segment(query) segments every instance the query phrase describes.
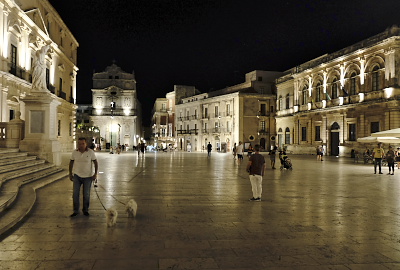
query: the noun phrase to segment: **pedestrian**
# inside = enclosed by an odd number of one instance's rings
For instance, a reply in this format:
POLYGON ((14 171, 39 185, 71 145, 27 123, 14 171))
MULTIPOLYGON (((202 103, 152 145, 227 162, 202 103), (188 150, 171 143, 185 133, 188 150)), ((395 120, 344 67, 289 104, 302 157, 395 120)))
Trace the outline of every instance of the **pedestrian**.
POLYGON ((85 138, 78 138, 78 148, 72 152, 71 159, 69 165, 69 177, 72 182, 73 180, 73 213, 69 216, 73 217, 78 215, 79 211, 80 199, 79 200, 81 186, 83 185, 83 206, 82 211, 85 216, 89 216, 90 191, 91 187, 92 181, 96 181, 97 182, 98 164, 95 153, 93 150, 87 147, 87 143, 85 138), (93 168, 92 163, 94 164, 94 172, 93 168))
POLYGON ((395 153, 392 146, 389 146, 389 150, 387 152, 385 157, 388 164, 389 170, 389 171, 388 175, 394 175, 394 167, 395 157, 395 153))
POLYGON ((317 161, 321 160, 321 150, 320 146, 317 146, 316 149, 317 161))
POLYGON ((324 146, 322 145, 321 144, 320 151, 320 160, 323 161, 323 157, 325 152, 324 146))
POLYGON ((142 154, 143 157, 145 154, 146 145, 143 141, 140 145, 140 151, 142 154))
POLYGON ((381 147, 381 143, 378 143, 376 148, 374 148, 372 153, 372 157, 374 160, 374 173, 376 174, 377 165, 379 168, 379 174, 383 174, 381 170, 382 163, 382 159, 385 155, 383 148, 381 147))
POLYGON ((265 161, 264 156, 263 156, 259 153, 260 149, 260 145, 256 144, 254 147, 255 153, 249 157, 249 161, 247 165, 246 169, 249 174, 249 177, 251 184, 253 196, 250 200, 251 201, 261 201, 262 189, 262 178, 264 174, 265 166, 265 161))
POLYGON ((248 148, 248 155, 247 153, 248 159, 252 154, 254 149, 253 148, 251 142, 248 148))
POLYGON ((239 141, 239 144, 236 149, 237 153, 238 164, 240 164, 243 159, 244 152, 243 151, 243 145, 241 141, 239 141))
POLYGON ((234 148, 233 146, 232 152, 234 160, 236 159, 236 155, 237 149, 236 150, 237 147, 235 142, 234 144, 234 148))
POLYGON ((275 168, 276 154, 277 148, 275 145, 272 150, 269 152, 270 160, 271 165, 272 169, 277 169, 275 168))
POLYGON ((207 150, 208 156, 209 158, 211 156, 212 146, 210 142, 209 142, 207 146, 207 150))

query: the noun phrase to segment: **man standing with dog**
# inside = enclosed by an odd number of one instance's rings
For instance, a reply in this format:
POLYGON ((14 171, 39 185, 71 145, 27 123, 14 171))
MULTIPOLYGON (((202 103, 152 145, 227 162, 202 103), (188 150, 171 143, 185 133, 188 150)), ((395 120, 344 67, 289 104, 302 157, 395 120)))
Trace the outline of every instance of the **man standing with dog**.
POLYGON ((252 201, 261 201, 262 187, 262 178, 264 174, 265 166, 265 158, 259 153, 260 149, 260 145, 256 144, 254 148, 255 153, 249 157, 249 159, 246 170, 249 174, 250 182, 251 182, 253 197, 249 200, 252 201))
POLYGON ((69 215, 74 218, 79 212, 80 198, 79 200, 81 186, 83 185, 83 206, 82 211, 85 216, 89 216, 89 212, 88 212, 90 200, 90 191, 92 182, 97 180, 98 167, 98 163, 95 154, 93 150, 87 147, 86 138, 78 138, 78 148, 72 152, 71 159, 69 165, 69 177, 72 182, 73 180, 73 214, 69 215), (92 162, 94 165, 94 172, 93 167, 92 162))

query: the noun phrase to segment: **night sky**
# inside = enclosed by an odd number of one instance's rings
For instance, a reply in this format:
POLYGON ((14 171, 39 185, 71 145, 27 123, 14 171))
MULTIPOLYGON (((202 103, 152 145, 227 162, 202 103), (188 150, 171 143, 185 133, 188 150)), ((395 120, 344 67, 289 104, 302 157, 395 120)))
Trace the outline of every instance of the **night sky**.
POLYGON ((331 53, 379 33, 395 24, 400 25, 400 0, 349 0, 345 1, 311 0, 271 1, 265 0, 106 0, 49 0, 80 44, 78 52, 77 103, 91 103, 92 72, 101 72, 114 61, 126 72, 135 72, 138 96, 143 108, 143 123, 149 126, 150 114, 156 98, 165 97, 166 93, 172 91, 175 84, 194 86, 202 92, 216 90, 243 82, 245 73, 255 70, 283 71, 327 53, 331 53))

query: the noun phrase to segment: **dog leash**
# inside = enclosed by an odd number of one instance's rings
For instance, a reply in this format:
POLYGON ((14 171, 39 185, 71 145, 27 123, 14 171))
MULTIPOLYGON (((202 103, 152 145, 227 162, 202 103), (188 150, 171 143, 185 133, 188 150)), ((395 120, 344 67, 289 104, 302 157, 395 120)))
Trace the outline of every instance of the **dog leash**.
POLYGON ((101 200, 97 191, 97 186, 98 185, 94 184, 94 189, 98 199, 100 203, 101 204, 105 211, 107 211, 107 210, 101 200))

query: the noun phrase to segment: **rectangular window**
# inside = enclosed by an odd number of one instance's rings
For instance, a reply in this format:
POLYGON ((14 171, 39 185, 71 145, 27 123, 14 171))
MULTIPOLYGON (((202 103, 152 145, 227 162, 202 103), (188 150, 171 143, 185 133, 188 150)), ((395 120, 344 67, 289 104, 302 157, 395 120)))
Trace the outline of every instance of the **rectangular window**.
POLYGON ((356 141, 357 137, 356 139, 356 124, 349 124, 349 141, 356 141))
POLYGON ((58 136, 61 136, 61 120, 58 120, 58 136))
POLYGON ((218 117, 219 115, 219 107, 217 106, 215 106, 215 117, 218 117))
POLYGON ((230 114, 230 104, 227 104, 226 107, 226 115, 229 116, 230 114))
POLYGON ((379 132, 380 131, 380 127, 379 122, 371 122, 371 133, 379 132))
POLYGON ((204 108, 204 118, 207 118, 208 116, 208 108, 204 108))
POLYGON ((62 90, 63 86, 62 88, 63 81, 62 78, 59 78, 59 93, 61 93, 63 89, 62 90))
POLYGON ((302 134, 301 139, 303 141, 307 141, 307 128, 306 127, 302 127, 302 132, 301 136, 302 134))
POLYGON ((11 70, 10 72, 15 75, 16 74, 17 60, 17 47, 11 44, 11 70))
POLYGON ((160 125, 166 125, 167 123, 167 116, 161 116, 160 119, 160 125))
POLYGON ((260 104, 260 113, 263 117, 264 116, 267 114, 266 109, 266 104, 260 104))
POLYGON ((315 141, 321 141, 321 139, 320 135, 321 127, 319 126, 315 126, 315 141))
POLYGON ((265 131, 266 125, 265 121, 260 121, 260 131, 265 131))
POLYGON ((72 136, 72 124, 70 121, 69 126, 69 136, 72 136))
POLYGON ((207 132, 207 123, 204 123, 204 132, 207 132))
POLYGON ((260 75, 258 78, 258 81, 262 81, 262 77, 260 75))

